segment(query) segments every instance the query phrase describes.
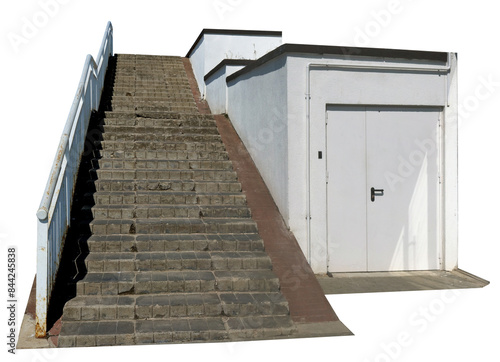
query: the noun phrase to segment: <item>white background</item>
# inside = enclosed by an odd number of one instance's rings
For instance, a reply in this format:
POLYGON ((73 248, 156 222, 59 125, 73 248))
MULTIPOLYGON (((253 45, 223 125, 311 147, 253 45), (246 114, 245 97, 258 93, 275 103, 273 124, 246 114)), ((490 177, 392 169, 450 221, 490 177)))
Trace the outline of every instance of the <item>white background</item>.
POLYGON ((498 359, 499 292, 498 281, 499 232, 499 118, 496 106, 500 99, 499 45, 500 21, 495 2, 478 0, 472 2, 387 0, 340 1, 202 0, 153 1, 66 0, 48 12, 40 4, 51 0, 9 0, 0 4, 0 79, 1 129, 0 150, 1 163, 0 194, 0 295, 0 353, 1 359, 25 361, 101 360, 103 356, 128 361, 150 358, 214 361, 299 360, 346 361, 484 361, 498 359), (184 56, 203 28, 282 30, 284 42, 293 43, 358 46, 459 52, 459 101, 464 111, 461 115, 459 146, 460 251, 459 267, 493 282, 484 289, 460 291, 458 295, 437 291, 328 296, 329 300, 340 318, 356 335, 349 337, 231 343, 66 349, 47 351, 19 350, 14 358, 7 353, 6 272, 6 247, 14 245, 18 248, 18 321, 22 317, 35 272, 36 228, 36 213, 64 124, 72 102, 86 54, 96 56, 107 20, 114 24, 115 52, 174 55, 184 56), (25 21, 38 22, 36 34, 22 34, 25 21), (13 36, 24 37, 25 41, 16 47, 10 40, 13 36), (401 333, 406 335, 404 346, 397 340, 401 333), (490 79, 490 90, 481 84, 490 79))

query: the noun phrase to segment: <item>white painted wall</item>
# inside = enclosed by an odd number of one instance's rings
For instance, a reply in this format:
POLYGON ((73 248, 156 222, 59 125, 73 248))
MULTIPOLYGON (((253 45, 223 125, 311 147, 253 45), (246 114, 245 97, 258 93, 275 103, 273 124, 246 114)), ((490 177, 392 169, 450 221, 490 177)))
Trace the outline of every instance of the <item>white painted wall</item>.
MULTIPOLYGON (((277 205, 304 253, 308 257, 315 272, 326 272, 326 196, 324 159, 318 160, 316 151, 325 151, 324 121, 327 104, 442 106, 447 104, 445 145, 446 163, 445 171, 446 207, 445 223, 443 229, 446 235, 446 257, 445 268, 449 270, 456 267, 457 231, 456 186, 457 182, 456 161, 457 148, 456 137, 456 93, 456 79, 454 65, 450 76, 440 76, 436 73, 356 70, 340 69, 316 69, 311 72, 311 191, 311 253, 309 255, 307 217, 307 166, 306 77, 308 63, 339 63, 339 57, 332 56, 289 54, 272 60, 228 83, 228 113, 237 131, 260 171, 277 205), (282 119, 285 113, 286 125, 279 123, 279 128, 272 125, 277 119, 282 119)), ((413 67, 436 67, 430 62, 413 62, 400 60, 394 61, 393 66, 413 67)), ((366 59, 355 63, 363 66, 388 65, 388 59, 366 59)))
MULTIPOLYGON (((430 73, 403 72, 336 69, 323 68, 311 70, 311 113, 310 117, 311 129, 311 156, 310 160, 311 172, 311 246, 310 262, 314 272, 326 272, 325 246, 326 242, 326 189, 324 185, 326 177, 324 160, 318 160, 317 151, 326 152, 324 130, 326 104, 442 106, 446 103, 447 92, 446 77, 430 73)), ((290 226, 306 256, 308 251, 308 244, 306 214, 306 179, 307 171, 306 124, 305 120, 306 108, 304 97, 306 90, 306 71, 309 63, 339 63, 336 57, 308 56, 289 56, 287 61, 288 65, 288 89, 289 139, 295 141, 289 144, 288 157, 289 161, 289 193, 304 190, 304 197, 290 198, 289 204, 290 226), (303 119, 296 119, 298 115, 304 115, 303 119)), ((406 61, 395 61, 392 65, 407 67, 416 66, 433 67, 433 64, 413 63, 406 61)), ((387 65, 387 61, 373 59, 367 62, 359 61, 354 63, 368 66, 387 65)), ((448 152, 456 152, 456 143, 451 142, 448 146, 448 152)), ((450 184, 456 183, 456 173, 449 175, 448 180, 450 184)), ((451 251, 456 241, 451 237, 447 244, 451 251)))
POLYGON ((228 83, 228 108, 227 112, 237 132, 251 155, 265 182, 286 223, 288 223, 289 207, 288 182, 289 178, 288 159, 289 142, 288 138, 287 87, 287 70, 286 57, 280 56, 228 83))
POLYGON ((211 109, 212 113, 217 114, 227 113, 227 101, 228 103, 227 94, 228 90, 226 80, 228 76, 243 68, 245 65, 232 65, 228 64, 223 66, 215 73, 211 77, 205 81, 206 85, 206 99, 211 109))
POLYGON ((205 57, 205 41, 203 36, 196 45, 194 49, 189 58, 192 65, 194 75, 198 84, 198 87, 203 98, 205 93, 204 84, 203 77, 204 79, 205 73, 204 63, 205 57))
POLYGON ((204 76, 214 68, 224 59, 245 59, 256 60, 282 44, 282 36, 260 35, 243 35, 221 34, 214 34, 207 32, 204 33, 199 42, 203 46, 197 46, 190 55, 190 59, 198 85, 201 94, 204 98, 206 94, 204 76))

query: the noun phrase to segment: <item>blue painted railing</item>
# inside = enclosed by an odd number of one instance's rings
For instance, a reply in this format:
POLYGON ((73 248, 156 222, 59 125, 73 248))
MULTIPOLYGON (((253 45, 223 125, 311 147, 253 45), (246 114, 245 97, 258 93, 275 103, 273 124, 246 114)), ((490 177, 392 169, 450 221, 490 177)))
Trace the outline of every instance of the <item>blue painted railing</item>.
POLYGON ((47 312, 51 295, 55 281, 67 232, 70 225, 70 214, 75 184, 80 161, 84 150, 86 134, 92 112, 98 109, 109 59, 113 54, 113 31, 112 24, 108 22, 96 62, 91 55, 87 56, 76 94, 62 134, 56 155, 37 215, 38 220, 37 231, 37 267, 36 290, 36 337, 46 337, 47 321, 47 312))

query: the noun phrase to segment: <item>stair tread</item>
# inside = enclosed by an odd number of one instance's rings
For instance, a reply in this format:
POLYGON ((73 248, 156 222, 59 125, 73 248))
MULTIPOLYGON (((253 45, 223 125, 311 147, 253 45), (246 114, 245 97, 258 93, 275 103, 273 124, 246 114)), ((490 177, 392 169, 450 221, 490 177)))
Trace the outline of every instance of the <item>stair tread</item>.
POLYGON ((163 332, 177 332, 190 331, 195 332, 215 330, 219 331, 234 330, 270 329, 283 328, 293 328, 293 323, 288 316, 260 316, 238 317, 223 317, 207 317, 201 318, 193 317, 177 318, 168 320, 162 319, 154 319, 130 321, 122 321, 118 320, 110 321, 67 321, 63 323, 61 333, 68 336, 75 335, 88 335, 133 334, 163 332))
POLYGON ((250 218, 239 218, 233 217, 223 218, 219 217, 187 218, 180 218, 169 218, 153 219, 147 218, 125 219, 95 219, 90 223, 97 224, 129 224, 133 223, 138 224, 199 224, 222 223, 250 223, 254 224, 256 222, 250 218))
POLYGON ((219 233, 182 234, 180 233, 176 234, 132 235, 122 235, 118 234, 102 235, 94 235, 90 236, 89 240, 102 241, 110 240, 111 241, 132 241, 136 240, 141 241, 151 241, 162 240, 166 241, 185 240, 233 240, 237 241, 256 240, 261 240, 260 235, 254 232, 255 233, 219 233))
POLYGON ((245 195, 241 192, 207 192, 185 191, 159 190, 138 190, 136 191, 97 191, 94 193, 90 193, 93 195, 133 195, 138 194, 161 195, 167 195, 165 194, 171 195, 175 194, 182 195, 199 195, 197 196, 204 195, 202 196, 209 195, 219 195, 226 196, 224 195, 235 196, 233 195, 241 196, 245 195))
POLYGON ((254 302, 261 303, 284 303, 288 302, 280 292, 206 292, 204 293, 177 293, 173 294, 154 293, 146 295, 79 295, 68 301, 68 305, 73 306, 117 305, 130 305, 136 303, 140 303, 145 306, 148 303, 161 305, 170 304, 193 304, 201 301, 205 303, 216 304, 223 302, 228 303, 234 303, 238 302, 245 303, 250 303, 254 302))
POLYGON ((248 206, 244 205, 232 205, 234 204, 226 205, 202 205, 196 204, 192 205, 178 204, 171 205, 161 204, 106 204, 102 205, 86 206, 94 210, 103 209, 129 209, 133 210, 136 209, 149 208, 156 209, 160 208, 173 209, 195 209, 199 210, 206 209, 227 209, 225 208, 233 209, 237 209, 241 210, 248 209, 248 206))
MULTIPOLYGON (((159 179, 151 181, 146 180, 128 179, 122 179, 116 180, 112 179, 110 180, 96 180, 91 182, 100 183, 104 182, 109 183, 128 183, 126 182, 134 183, 139 182, 162 183, 194 183, 209 184, 213 183, 222 184, 240 184, 240 181, 234 181, 224 180, 220 181, 202 180, 193 180, 171 179, 159 179)), ((150 190, 153 191, 155 190, 150 190)))
POLYGON ((88 272, 80 282, 96 282, 101 283, 106 282, 131 281, 149 281, 154 280, 158 281, 167 280, 166 278, 173 278, 168 280, 182 280, 181 277, 185 280, 189 279, 212 280, 216 278, 232 278, 236 279, 243 278, 265 278, 278 279, 272 270, 262 269, 248 270, 236 270, 232 271, 220 270, 173 270, 151 271, 138 271, 116 272, 88 272))
POLYGON ((92 252, 86 257, 86 261, 103 260, 110 260, 123 259, 130 260, 157 259, 161 257, 168 259, 194 259, 229 258, 247 258, 268 257, 267 253, 263 251, 169 251, 159 252, 157 251, 153 252, 101 252, 100 253, 92 252))

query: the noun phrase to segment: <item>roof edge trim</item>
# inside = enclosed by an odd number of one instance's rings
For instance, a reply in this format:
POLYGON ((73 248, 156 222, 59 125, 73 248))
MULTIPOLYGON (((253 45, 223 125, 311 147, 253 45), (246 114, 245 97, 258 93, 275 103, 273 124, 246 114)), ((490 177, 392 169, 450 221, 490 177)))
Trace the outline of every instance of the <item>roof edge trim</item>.
POLYGON ((210 71, 204 76, 204 80, 206 81, 210 78, 219 70, 224 66, 229 65, 240 65, 247 66, 252 63, 256 61, 255 60, 245 59, 224 59, 210 71))
POLYGON ((310 45, 297 44, 283 44, 255 61, 244 68, 227 77, 226 81, 229 82, 271 60, 281 55, 293 53, 329 55, 342 55, 346 57, 356 56, 377 57, 400 59, 425 61, 426 60, 446 63, 448 58, 448 52, 442 52, 410 50, 375 48, 345 47, 339 46, 310 45))
POLYGON ((248 30, 226 29, 216 29, 205 28, 201 32, 186 55, 188 59, 194 50, 197 45, 205 34, 209 34, 244 35, 268 36, 282 37, 282 31, 253 30, 248 30))

